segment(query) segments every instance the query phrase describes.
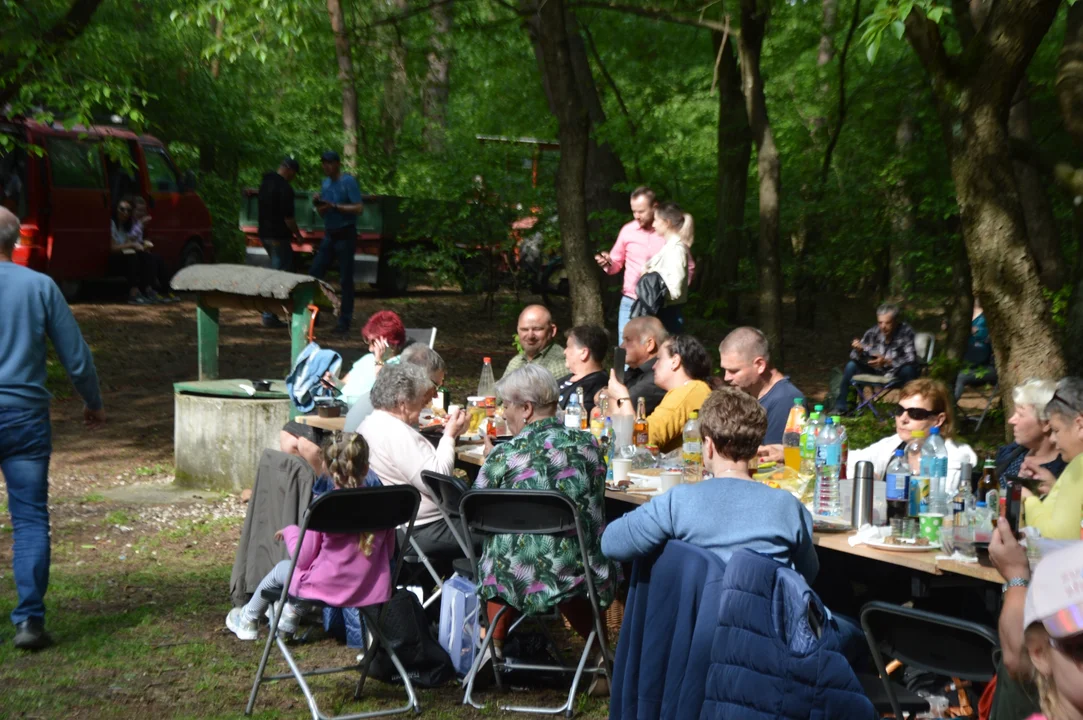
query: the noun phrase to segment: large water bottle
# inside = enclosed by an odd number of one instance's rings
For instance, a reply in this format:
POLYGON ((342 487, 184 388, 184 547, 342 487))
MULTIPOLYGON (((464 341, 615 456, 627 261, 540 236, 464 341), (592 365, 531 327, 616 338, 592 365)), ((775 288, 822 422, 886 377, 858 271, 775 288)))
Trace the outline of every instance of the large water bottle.
POLYGON ((938 427, 932 427, 929 432, 929 436, 921 449, 921 474, 929 478, 930 490, 929 512, 938 514, 947 515, 949 499, 947 492, 947 465, 948 457, 945 443, 938 427))
POLYGON ((582 410, 580 406, 577 394, 572 393, 569 398, 566 408, 563 422, 566 428, 579 430, 581 428, 582 410))
POLYGON ((816 438, 815 462, 816 466, 816 514, 826 516, 841 516, 839 472, 841 461, 841 445, 838 433, 832 420, 828 417, 816 438))

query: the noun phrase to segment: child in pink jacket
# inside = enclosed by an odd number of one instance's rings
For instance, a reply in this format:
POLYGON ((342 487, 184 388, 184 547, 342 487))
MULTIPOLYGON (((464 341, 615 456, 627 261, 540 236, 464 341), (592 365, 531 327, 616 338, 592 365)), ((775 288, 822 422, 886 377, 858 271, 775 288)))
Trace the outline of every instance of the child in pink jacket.
MULTIPOLYGON (((391 593, 391 561, 395 546, 394 530, 358 535, 319 532, 308 530, 297 557, 297 564, 289 589, 289 595, 323 602, 332 607, 360 607, 388 601, 391 593)), ((369 449, 361 434, 343 433, 322 449, 323 457, 336 489, 351 488, 370 484, 365 482, 369 472, 369 449)), ((226 617, 226 627, 242 640, 256 640, 259 618, 265 613, 271 618, 274 612, 262 595, 268 588, 279 594, 289 573, 290 560, 283 560, 265 577, 247 605, 232 609, 226 617)), ((298 614, 288 602, 279 621, 279 633, 293 634, 296 630, 298 614)), ((276 539, 283 540, 291 554, 295 551, 300 529, 293 524, 276 533, 276 539)))

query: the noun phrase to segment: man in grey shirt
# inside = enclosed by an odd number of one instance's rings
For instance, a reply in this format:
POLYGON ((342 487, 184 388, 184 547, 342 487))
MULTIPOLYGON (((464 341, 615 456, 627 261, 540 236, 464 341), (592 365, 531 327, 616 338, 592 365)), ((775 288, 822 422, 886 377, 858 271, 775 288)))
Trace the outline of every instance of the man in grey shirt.
MULTIPOLYGON (((417 365, 426 371, 433 385, 432 393, 435 399, 438 388, 443 384, 446 371, 446 366, 440 355, 423 343, 412 343, 405 348, 399 357, 399 362, 417 365)), ((344 425, 344 432, 356 432, 361 422, 371 414, 374 409, 369 394, 366 393, 360 397, 347 414, 344 425)))

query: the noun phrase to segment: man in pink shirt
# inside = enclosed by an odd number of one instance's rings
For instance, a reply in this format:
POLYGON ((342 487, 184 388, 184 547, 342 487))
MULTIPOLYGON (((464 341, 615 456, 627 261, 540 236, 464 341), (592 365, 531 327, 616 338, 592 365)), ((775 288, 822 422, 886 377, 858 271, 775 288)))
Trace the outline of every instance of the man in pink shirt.
MULTIPOLYGON (((624 271, 621 301, 618 316, 618 338, 622 338, 624 326, 629 322, 632 305, 637 298, 636 287, 647 261, 661 250, 666 240, 654 230, 654 210, 657 205, 655 194, 649 187, 640 186, 631 193, 630 205, 634 220, 622 227, 613 248, 608 252, 603 251, 595 256, 597 263, 610 275, 617 274, 623 267, 624 271)), ((689 257, 689 279, 691 280, 694 265, 689 257)))

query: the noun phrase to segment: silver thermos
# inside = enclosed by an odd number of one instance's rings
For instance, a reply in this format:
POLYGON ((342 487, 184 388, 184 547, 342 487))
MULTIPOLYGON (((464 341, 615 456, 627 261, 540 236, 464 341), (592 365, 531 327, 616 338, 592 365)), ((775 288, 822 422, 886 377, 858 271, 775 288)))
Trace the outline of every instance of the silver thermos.
POLYGON ((873 484, 874 476, 874 471, 872 463, 867 461, 860 461, 856 464, 853 482, 852 505, 852 527, 858 529, 864 525, 873 523, 874 488, 873 484))

